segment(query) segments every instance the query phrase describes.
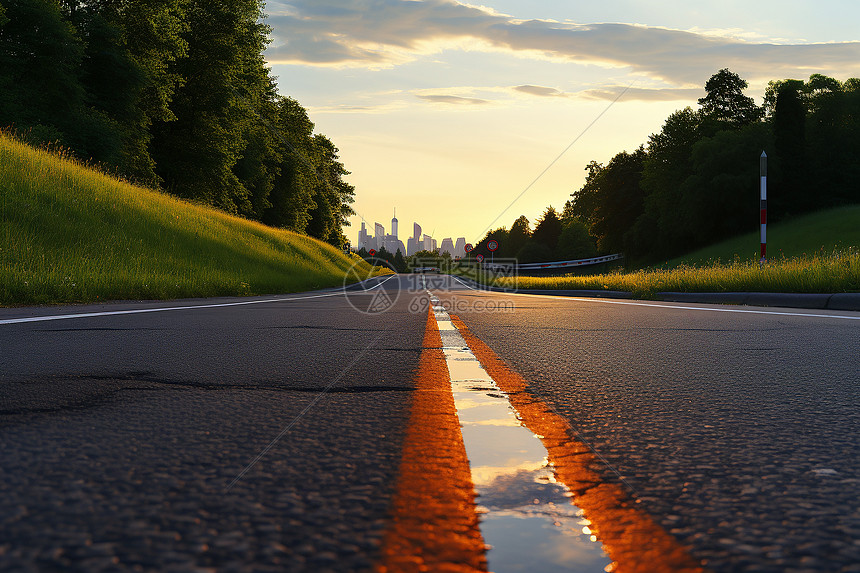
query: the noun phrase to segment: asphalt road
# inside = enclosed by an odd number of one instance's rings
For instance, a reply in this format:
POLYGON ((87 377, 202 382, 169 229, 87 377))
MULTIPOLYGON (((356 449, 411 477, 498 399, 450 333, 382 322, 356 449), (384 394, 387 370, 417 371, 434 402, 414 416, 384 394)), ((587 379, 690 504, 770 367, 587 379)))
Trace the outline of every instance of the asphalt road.
MULTIPOLYGON (((426 322, 426 303, 409 277, 395 277, 372 292, 322 293, 253 299, 125 303, 77 308, 0 309, 0 571, 185 571, 211 568, 221 571, 368 571, 376 561, 395 483, 426 322), (22 317, 134 312, 33 322, 13 322, 22 317)), ((606 459, 606 478, 624 483, 643 508, 714 571, 860 571, 860 444, 857 439, 860 396, 860 321, 819 315, 860 317, 860 313, 763 309, 759 315, 746 308, 522 296, 472 291, 447 278, 432 289, 469 328, 530 383, 529 389, 570 421, 573 431, 606 459)))
MULTIPOLYGON (((248 299, 113 304, 73 308, 2 309, 0 320, 0 571, 188 571, 212 567, 220 571, 368 571, 376 558, 395 479, 412 390, 412 377, 421 352, 426 316, 409 312, 405 295, 386 313, 364 314, 352 308, 369 306, 374 294, 287 296, 279 302, 9 324, 1 323, 18 317, 149 310, 166 307, 242 303, 248 299)), ((396 294, 397 280, 382 285, 396 294)))
POLYGON ((530 391, 567 419, 578 437, 592 446, 608 462, 603 469, 609 480, 624 481, 643 508, 715 572, 860 571, 860 319, 860 313, 790 310, 514 295, 471 291, 456 281, 438 294, 446 307, 459 314, 469 328, 530 384, 530 391))

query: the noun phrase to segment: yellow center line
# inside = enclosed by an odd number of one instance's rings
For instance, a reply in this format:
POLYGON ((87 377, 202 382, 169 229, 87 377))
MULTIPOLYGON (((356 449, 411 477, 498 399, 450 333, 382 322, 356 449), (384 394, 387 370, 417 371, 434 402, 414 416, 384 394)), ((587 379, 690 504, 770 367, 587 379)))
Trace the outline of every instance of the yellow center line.
POLYGON ((440 571, 448 573, 472 573, 486 570, 485 545, 478 526, 473 483, 455 406, 440 333, 431 307, 428 311, 423 348, 415 381, 416 386, 395 493, 392 501, 390 522, 383 539, 382 556, 375 569, 377 573, 440 571))
POLYGON ((529 393, 526 380, 512 370, 482 341, 473 334, 458 316, 450 314, 450 318, 486 371, 506 394, 527 428, 540 437, 548 453, 549 462, 555 467, 557 479, 565 484, 574 494, 573 503, 585 512, 585 516, 591 523, 590 530, 600 541, 613 563, 606 569, 611 572, 652 573, 703 573, 705 570, 676 539, 655 522, 620 485, 607 481, 601 473, 592 469, 599 461, 589 447, 571 436, 568 422, 553 411, 540 398, 529 393))

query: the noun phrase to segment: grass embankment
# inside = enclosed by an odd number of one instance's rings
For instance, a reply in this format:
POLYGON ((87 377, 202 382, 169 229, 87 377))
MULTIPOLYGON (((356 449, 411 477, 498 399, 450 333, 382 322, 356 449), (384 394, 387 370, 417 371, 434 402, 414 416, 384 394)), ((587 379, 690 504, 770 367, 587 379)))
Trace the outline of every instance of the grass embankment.
POLYGON ((511 287, 515 279, 519 288, 533 289, 612 290, 631 292, 635 298, 651 298, 658 292, 763 292, 828 293, 860 291, 860 251, 855 250, 840 254, 807 258, 795 258, 769 262, 762 268, 755 262, 738 262, 730 264, 715 264, 703 267, 681 266, 671 269, 648 269, 629 272, 616 272, 602 275, 550 277, 523 277, 497 280, 496 285, 511 287))
MULTIPOLYGON (((125 299, 155 299, 284 293, 342 285, 348 271, 358 260, 327 244, 302 235, 265 226, 206 207, 185 202, 159 192, 134 186, 43 150, 34 149, 0 133, 0 305, 46 304, 125 299)), ((360 273, 367 274, 371 268, 358 261, 360 273)))
MULTIPOLYGON (((658 292, 766 292, 821 293, 860 292, 860 206, 850 206, 814 213, 768 227, 769 254, 772 258, 763 266, 759 266, 759 234, 752 233, 719 243, 666 263, 662 268, 643 269, 630 272, 618 271, 599 275, 551 277, 518 277, 518 288, 589 290, 614 290, 630 292, 637 298, 652 298, 658 292)), ((513 279, 503 279, 496 282, 498 286, 513 287, 513 279)))
MULTIPOLYGON (((769 258, 777 260, 796 257, 806 259, 848 250, 852 247, 860 247, 860 204, 829 209, 805 215, 768 225, 767 234, 769 258)), ((758 261, 760 254, 760 234, 757 228, 755 231, 717 243, 667 262, 666 266, 672 268, 683 265, 692 266, 710 265, 715 262, 732 262, 736 260, 754 262, 758 261)))

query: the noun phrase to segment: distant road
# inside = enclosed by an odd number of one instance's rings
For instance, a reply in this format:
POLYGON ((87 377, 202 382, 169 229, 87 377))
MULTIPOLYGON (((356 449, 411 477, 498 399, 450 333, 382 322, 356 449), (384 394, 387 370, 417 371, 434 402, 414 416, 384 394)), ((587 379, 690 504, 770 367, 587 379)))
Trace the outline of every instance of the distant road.
MULTIPOLYGON (((398 276, 372 291, 325 292, 252 299, 130 303, 77 307, 0 310, 0 570, 152 570, 369 571, 378 558, 401 455, 427 319, 426 299, 411 277, 398 276), (83 313, 94 316, 20 322, 83 313)), ((743 308, 511 295, 473 291, 453 279, 430 280, 434 294, 504 361, 530 382, 530 390, 568 419, 575 432, 605 459, 607 479, 623 480, 644 510, 714 571, 857 571, 860 555, 858 404, 860 395, 860 313, 743 308)))

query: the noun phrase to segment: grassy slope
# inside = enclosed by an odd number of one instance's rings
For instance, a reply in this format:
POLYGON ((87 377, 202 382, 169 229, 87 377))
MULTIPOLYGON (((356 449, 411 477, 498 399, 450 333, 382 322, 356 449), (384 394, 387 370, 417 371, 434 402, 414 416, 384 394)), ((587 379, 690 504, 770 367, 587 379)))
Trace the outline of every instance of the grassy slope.
MULTIPOLYGON (((520 288, 621 290, 631 292, 638 298, 650 298, 659 292, 720 292, 743 291, 816 293, 821 292, 860 292, 860 206, 849 206, 806 215, 768 227, 768 265, 759 266, 759 234, 752 233, 719 243, 666 263, 660 267, 629 272, 620 271, 597 275, 537 278, 533 277, 518 277, 517 284, 520 288)), ((513 287, 513 282, 502 280, 498 284, 513 287)))
MULTIPOLYGON (((205 207, 189 204, 161 193, 127 184, 51 154, 30 148, 0 133, 0 305, 43 304, 118 299, 151 299, 283 293, 340 285, 357 260, 320 241, 284 230, 277 230, 205 207)), ((361 261, 356 270, 365 277, 371 270, 361 261)))
MULTIPOLYGON (((860 247, 860 204, 826 210, 801 216, 774 224, 769 224, 767 229, 768 255, 770 259, 810 256, 816 254, 828 254, 851 247, 860 247)), ((683 264, 690 265, 699 265, 717 261, 731 262, 737 258, 742 261, 757 261, 760 254, 760 236, 758 230, 704 248, 668 262, 670 268, 683 264)))
POLYGON ((616 290, 630 292, 637 298, 651 298, 659 292, 774 292, 817 293, 860 292, 860 252, 855 250, 836 256, 786 259, 769 263, 763 267, 753 261, 698 267, 682 266, 667 270, 654 269, 629 272, 615 272, 602 275, 537 278, 533 277, 520 277, 514 280, 500 280, 495 282, 500 286, 525 288, 556 289, 616 290))

